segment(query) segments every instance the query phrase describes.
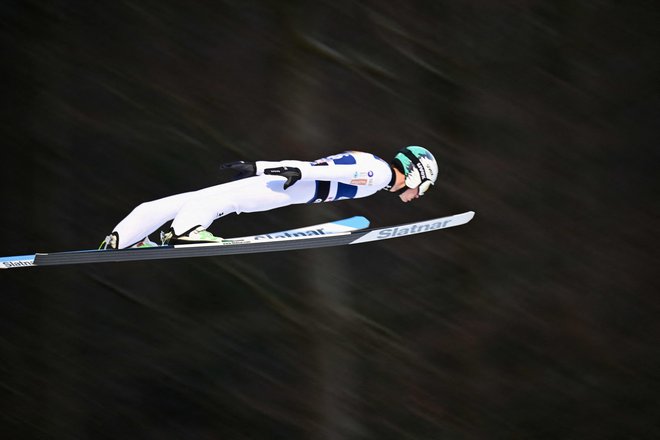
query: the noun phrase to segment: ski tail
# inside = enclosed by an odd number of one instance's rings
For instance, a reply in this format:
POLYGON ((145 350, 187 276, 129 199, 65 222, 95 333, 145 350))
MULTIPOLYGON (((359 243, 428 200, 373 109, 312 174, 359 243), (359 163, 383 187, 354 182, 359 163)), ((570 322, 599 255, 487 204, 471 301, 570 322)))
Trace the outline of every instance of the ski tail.
POLYGON ((33 255, 25 255, 4 257, 0 257, 0 269, 4 269, 25 267, 29 267, 34 266, 34 262, 36 255, 32 254, 33 255))

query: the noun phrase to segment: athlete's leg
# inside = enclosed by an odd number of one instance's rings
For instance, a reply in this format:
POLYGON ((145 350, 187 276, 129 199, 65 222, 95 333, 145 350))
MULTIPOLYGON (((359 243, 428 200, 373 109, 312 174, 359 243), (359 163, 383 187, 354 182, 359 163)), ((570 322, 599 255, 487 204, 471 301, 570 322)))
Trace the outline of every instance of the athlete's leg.
POLYGON ((182 206, 192 197, 195 192, 187 192, 140 204, 114 228, 113 232, 117 233, 119 237, 119 248, 126 248, 138 242, 153 232, 159 227, 165 223, 173 219, 182 206))
POLYGON ((253 212, 264 211, 299 203, 305 203, 313 197, 315 186, 315 182, 298 182, 286 190, 283 189, 284 178, 265 175, 253 177, 200 190, 194 193, 179 210, 172 224, 175 234, 180 235, 198 226, 206 228, 216 219, 230 213, 253 212))

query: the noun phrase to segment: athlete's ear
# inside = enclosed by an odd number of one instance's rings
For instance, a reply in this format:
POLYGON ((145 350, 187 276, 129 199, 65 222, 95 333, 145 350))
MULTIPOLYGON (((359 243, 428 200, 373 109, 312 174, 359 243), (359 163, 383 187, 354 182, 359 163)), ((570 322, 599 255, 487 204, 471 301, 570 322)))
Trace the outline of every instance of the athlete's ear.
POLYGON ((225 163, 220 165, 220 170, 231 170, 237 173, 233 176, 233 180, 237 180, 249 177, 256 176, 256 162, 240 161, 234 161, 236 162, 225 163))

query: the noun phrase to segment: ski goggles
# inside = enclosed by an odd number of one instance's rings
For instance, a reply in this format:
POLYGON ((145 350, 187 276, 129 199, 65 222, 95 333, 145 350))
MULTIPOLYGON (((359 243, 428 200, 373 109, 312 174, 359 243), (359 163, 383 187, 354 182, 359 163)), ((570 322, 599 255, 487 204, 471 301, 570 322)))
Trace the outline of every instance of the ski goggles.
POLYGON ((398 191, 398 194, 401 194, 409 189, 418 189, 418 194, 419 196, 423 196, 433 184, 433 182, 432 181, 427 179, 418 185, 414 187, 411 187, 406 184, 402 189, 398 191))
POLYGON ((427 179, 422 182, 418 187, 418 194, 419 196, 423 196, 430 188, 433 184, 432 180, 427 179))

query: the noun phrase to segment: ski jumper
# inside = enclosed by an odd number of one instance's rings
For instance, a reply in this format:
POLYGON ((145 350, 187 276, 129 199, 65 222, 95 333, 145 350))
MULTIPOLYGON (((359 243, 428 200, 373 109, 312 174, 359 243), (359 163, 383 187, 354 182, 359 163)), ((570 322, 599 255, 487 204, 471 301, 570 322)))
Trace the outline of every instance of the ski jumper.
POLYGON ((290 160, 274 162, 257 160, 255 176, 194 191, 179 194, 140 204, 113 229, 119 235, 119 248, 126 248, 140 241, 171 219, 175 235, 180 235, 198 226, 206 228, 215 220, 230 213, 255 212, 265 211, 294 204, 327 202, 367 197, 389 186, 393 178, 393 173, 389 164, 373 154, 361 152, 350 151, 309 162, 290 160), (282 177, 262 174, 265 168, 294 167, 301 170, 301 179, 284 191, 283 186, 286 179, 282 177))

